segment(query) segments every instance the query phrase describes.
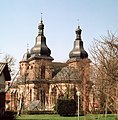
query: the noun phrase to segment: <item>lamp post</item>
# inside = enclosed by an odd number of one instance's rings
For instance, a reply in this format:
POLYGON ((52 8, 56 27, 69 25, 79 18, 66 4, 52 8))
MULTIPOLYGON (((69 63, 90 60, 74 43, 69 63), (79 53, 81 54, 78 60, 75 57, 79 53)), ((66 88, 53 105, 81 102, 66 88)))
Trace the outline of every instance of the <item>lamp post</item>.
POLYGON ((79 120, 79 101, 80 91, 77 91, 76 94, 78 97, 78 120, 79 120))

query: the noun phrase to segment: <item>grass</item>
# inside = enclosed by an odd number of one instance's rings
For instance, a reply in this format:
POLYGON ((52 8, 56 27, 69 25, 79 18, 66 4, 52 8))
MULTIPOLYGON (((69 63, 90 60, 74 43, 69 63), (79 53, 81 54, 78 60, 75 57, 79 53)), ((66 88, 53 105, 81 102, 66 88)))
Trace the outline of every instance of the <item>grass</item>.
MULTIPOLYGON (((68 117, 58 116, 60 115, 54 114, 53 115, 51 114, 52 115, 46 114, 38 114, 40 115, 37 114, 35 115, 22 115, 17 117, 17 120, 78 120, 78 116, 68 117)), ((91 114, 90 116, 90 114, 86 116, 86 120, 105 120, 105 117, 104 116, 99 114, 100 115, 93 115, 91 114)), ((116 119, 116 115, 110 114, 108 115, 106 120, 116 120, 115 117, 116 119)), ((80 116, 80 120, 84 120, 84 116, 80 116)))

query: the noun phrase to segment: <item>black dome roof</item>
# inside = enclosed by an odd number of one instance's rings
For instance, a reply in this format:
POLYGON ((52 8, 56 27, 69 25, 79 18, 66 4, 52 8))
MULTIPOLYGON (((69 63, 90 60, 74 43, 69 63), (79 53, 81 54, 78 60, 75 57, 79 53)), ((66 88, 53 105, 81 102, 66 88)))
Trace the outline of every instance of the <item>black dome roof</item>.
POLYGON ((38 26, 39 32, 38 33, 38 37, 37 35, 34 47, 32 47, 30 51, 31 55, 31 57, 36 55, 37 57, 37 55, 40 56, 48 56, 48 58, 51 54, 51 51, 48 47, 46 43, 46 37, 44 35, 44 25, 42 19, 38 26))
POLYGON ((74 46, 72 50, 69 54, 70 59, 71 58, 75 58, 80 59, 88 58, 88 54, 84 49, 83 45, 83 41, 81 39, 81 35, 82 29, 81 31, 80 27, 79 25, 75 32, 76 34, 76 38, 74 42, 74 46))

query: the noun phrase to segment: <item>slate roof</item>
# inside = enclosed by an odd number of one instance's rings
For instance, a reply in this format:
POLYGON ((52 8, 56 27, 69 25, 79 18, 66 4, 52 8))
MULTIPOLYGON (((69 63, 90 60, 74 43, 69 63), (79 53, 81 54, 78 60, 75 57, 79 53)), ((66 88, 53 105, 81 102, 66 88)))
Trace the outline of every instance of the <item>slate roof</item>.
POLYGON ((69 82, 75 82, 73 81, 77 82, 81 82, 82 78, 81 79, 82 74, 81 76, 81 71, 72 67, 66 66, 67 67, 63 67, 60 72, 57 73, 53 78, 51 82, 55 82, 59 83, 57 82, 62 83, 60 82, 64 83, 69 82))

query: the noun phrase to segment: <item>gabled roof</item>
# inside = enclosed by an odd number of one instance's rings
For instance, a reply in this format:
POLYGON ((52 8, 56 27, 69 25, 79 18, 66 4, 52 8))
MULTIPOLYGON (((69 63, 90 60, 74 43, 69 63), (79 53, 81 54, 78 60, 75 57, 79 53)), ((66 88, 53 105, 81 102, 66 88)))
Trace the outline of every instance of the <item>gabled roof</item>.
POLYGON ((5 77, 5 81, 7 81, 11 80, 10 72, 9 71, 7 63, 0 62, 0 76, 2 73, 2 71, 5 77))

